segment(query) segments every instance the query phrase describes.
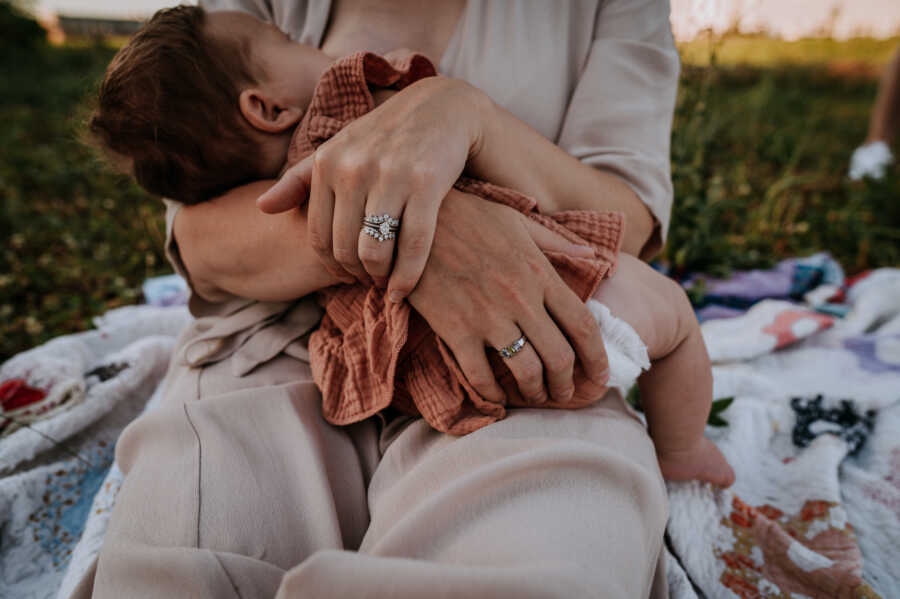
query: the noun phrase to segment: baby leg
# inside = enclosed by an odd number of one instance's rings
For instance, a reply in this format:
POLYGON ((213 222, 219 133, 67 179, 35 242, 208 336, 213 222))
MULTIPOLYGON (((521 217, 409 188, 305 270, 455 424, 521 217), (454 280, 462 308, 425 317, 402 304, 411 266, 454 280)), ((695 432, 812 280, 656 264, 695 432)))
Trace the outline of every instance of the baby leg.
POLYGON ((638 382, 642 403, 663 475, 670 480, 699 479, 723 486, 733 484, 735 474, 717 447, 703 435, 712 402, 712 379, 710 363, 697 320, 685 293, 679 285, 632 256, 622 254, 614 276, 600 285, 594 298, 607 306, 612 313, 632 326, 646 345, 652 367, 640 376, 638 382))

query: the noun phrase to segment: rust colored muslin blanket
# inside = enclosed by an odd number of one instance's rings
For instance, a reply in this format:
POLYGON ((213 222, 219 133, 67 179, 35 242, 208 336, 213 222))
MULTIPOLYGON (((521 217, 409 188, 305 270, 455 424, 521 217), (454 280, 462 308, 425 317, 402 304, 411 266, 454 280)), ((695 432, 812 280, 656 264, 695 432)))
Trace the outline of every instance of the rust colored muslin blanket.
MULTIPOLYGON (((333 424, 342 425, 360 421, 391 405, 402 412, 423 417, 434 429, 456 435, 466 434, 505 417, 506 406, 529 406, 518 390, 513 376, 496 352, 489 351, 492 368, 507 395, 504 404, 484 400, 469 384, 448 348, 406 301, 398 304, 387 301, 384 290, 357 284, 335 286, 319 292, 319 300, 325 310, 323 321, 309 339, 310 363, 314 380, 322 392, 324 417, 333 424)), ((299 162, 351 121, 374 109, 372 88, 400 89, 422 78, 438 74, 429 59, 417 53, 390 59, 363 51, 337 61, 324 73, 316 88, 309 107, 293 135, 286 167, 299 162)), ((591 296, 601 280, 613 274, 625 224, 620 212, 568 211, 547 216, 540 213, 535 201, 514 190, 463 177, 454 186, 464 192, 512 207, 569 240, 595 248, 595 258, 581 258, 553 252, 545 253, 559 274, 584 302, 591 296)), ((548 400, 541 408, 579 408, 598 402, 605 391, 591 384, 576 364, 574 399, 563 404, 548 400)))

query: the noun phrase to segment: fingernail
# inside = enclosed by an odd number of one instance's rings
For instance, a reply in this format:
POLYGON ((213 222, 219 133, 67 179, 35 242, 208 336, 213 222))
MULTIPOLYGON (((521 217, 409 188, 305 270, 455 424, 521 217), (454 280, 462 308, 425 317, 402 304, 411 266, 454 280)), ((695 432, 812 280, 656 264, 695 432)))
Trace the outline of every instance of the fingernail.
POLYGON ((402 293, 398 291, 392 291, 389 295, 389 300, 394 303, 400 303, 404 298, 402 293))

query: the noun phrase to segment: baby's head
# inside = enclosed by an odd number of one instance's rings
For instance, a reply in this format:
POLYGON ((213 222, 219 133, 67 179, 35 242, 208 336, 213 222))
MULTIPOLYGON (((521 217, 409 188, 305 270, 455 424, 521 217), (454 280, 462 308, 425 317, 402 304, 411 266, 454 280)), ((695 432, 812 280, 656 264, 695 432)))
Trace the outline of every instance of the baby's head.
POLYGON ((198 7, 181 6, 159 11, 113 59, 100 86, 97 106, 89 122, 90 133, 107 149, 123 160, 140 184, 153 193, 190 203, 203 201, 245 182, 276 176, 285 161, 290 138, 312 96, 315 84, 332 59, 313 47, 293 42, 282 31, 242 12, 207 12, 198 7))

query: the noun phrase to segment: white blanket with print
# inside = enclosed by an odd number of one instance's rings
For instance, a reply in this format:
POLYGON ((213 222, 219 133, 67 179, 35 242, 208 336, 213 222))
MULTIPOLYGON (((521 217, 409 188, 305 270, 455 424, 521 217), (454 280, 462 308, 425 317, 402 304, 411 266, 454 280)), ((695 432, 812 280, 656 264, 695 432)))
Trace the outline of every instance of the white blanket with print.
MULTIPOLYGON (((847 300, 855 307, 848 317, 829 328, 833 319, 788 302, 762 301, 742 317, 705 323, 703 332, 714 363, 715 396, 736 398, 722 416, 730 425, 708 430, 738 472, 736 484, 724 492, 695 482, 670 485, 671 517, 668 532, 668 574, 671 597, 830 597, 835 596, 900 597, 900 453, 900 270, 884 269, 852 288, 847 300)), ((0 441, 0 532, 2 545, 0 587, 18 598, 66 597, 98 551, 122 475, 112 463, 112 447, 120 429, 144 409, 163 377, 176 336, 189 319, 185 309, 142 306, 115 310, 98 321, 98 330, 61 338, 9 360, 0 369, 0 380, 21 377, 37 384, 51 379, 73 393, 70 409, 20 429, 0 441)), ((626 359, 641 363, 634 346, 620 338, 626 359)))

